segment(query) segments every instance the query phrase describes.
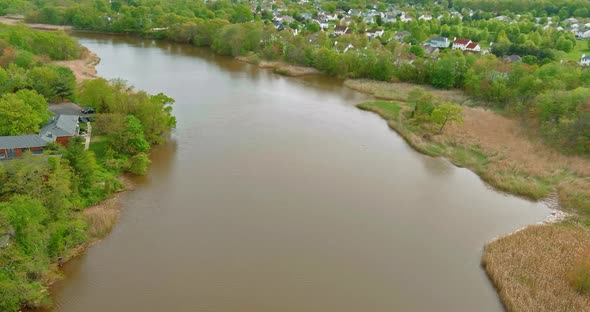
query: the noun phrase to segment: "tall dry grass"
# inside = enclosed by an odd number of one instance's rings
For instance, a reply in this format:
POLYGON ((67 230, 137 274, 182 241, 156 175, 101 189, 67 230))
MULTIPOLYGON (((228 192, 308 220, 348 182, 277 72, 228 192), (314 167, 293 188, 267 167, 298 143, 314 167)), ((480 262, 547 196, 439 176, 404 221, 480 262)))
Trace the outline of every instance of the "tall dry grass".
POLYGON ((500 296, 508 311, 533 312, 570 312, 577 311, 581 312, 590 311, 590 296, 581 293, 572 286, 570 278, 577 265, 577 259, 589 256, 590 229, 576 224, 557 225, 553 224, 529 227, 512 235, 499 239, 488 244, 485 248, 482 263, 493 283, 499 291, 500 296))
POLYGON ((120 205, 118 196, 115 196, 83 211, 83 215, 87 221, 88 227, 87 233, 90 239, 97 239, 102 237, 110 232, 117 221, 120 213, 120 205))

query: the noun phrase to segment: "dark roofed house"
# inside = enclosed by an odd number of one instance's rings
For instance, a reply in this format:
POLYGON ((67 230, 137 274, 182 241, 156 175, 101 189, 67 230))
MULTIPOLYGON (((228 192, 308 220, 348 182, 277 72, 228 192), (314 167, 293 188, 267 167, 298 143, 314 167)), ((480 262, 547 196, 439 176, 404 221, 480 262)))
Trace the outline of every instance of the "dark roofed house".
POLYGON ((0 136, 0 160, 13 159, 11 158, 21 157, 26 151, 30 151, 34 154, 43 154, 43 148, 47 145, 47 141, 43 140, 39 135, 21 135, 19 136, 0 136))
POLYGON ((79 128, 78 116, 74 115, 60 115, 46 126, 42 128, 40 133, 40 137, 47 142, 56 142, 61 145, 67 146, 69 139, 79 134, 80 126, 79 128))
POLYGON ((504 62, 515 63, 521 62, 522 60, 522 58, 518 55, 511 55, 509 56, 504 56, 503 59, 504 62))

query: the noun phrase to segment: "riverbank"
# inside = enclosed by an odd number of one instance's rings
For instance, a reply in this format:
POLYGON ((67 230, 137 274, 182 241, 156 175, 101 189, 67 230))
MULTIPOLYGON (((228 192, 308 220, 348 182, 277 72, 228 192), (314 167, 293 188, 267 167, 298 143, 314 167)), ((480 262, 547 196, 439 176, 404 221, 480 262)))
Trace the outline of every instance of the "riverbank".
MULTIPOLYGON (((412 107, 407 101, 407 95, 414 85, 350 80, 344 83, 350 88, 370 94, 384 100, 359 104, 358 108, 378 114, 415 149, 427 155, 447 158, 457 165, 472 170, 491 186, 503 191, 536 200, 545 200, 551 208, 564 210, 571 214, 567 221, 531 226, 485 244, 482 265, 498 291, 502 301, 508 311, 589 311, 590 296, 577 291, 572 281, 590 271, 580 270, 575 260, 587 256, 590 241, 590 161, 580 157, 562 155, 528 136, 517 121, 488 110, 464 106, 464 123, 449 125, 442 134, 434 134, 414 123, 406 116, 412 107)), ((470 100, 457 91, 432 90, 433 95, 440 100, 466 104, 470 100)))
POLYGON ((24 18, 15 16, 14 17, 4 16, 0 16, 0 23, 11 25, 23 25, 35 29, 39 30, 54 31, 68 31, 74 28, 71 26, 52 25, 48 24, 26 23, 24 22, 24 18))
POLYGON ((88 248, 99 242, 111 231, 119 219, 122 208, 120 201, 120 196, 126 192, 134 189, 134 184, 126 175, 119 176, 122 187, 108 198, 96 204, 86 208, 79 213, 84 219, 88 226, 86 233, 88 240, 82 244, 72 249, 63 257, 56 262, 52 264, 51 268, 44 277, 44 281, 48 287, 60 280, 62 276, 60 267, 69 261, 85 252, 88 248))
POLYGON ((82 52, 79 59, 74 60, 60 61, 56 61, 52 62, 52 64, 69 68, 74 74, 78 83, 89 79, 93 79, 98 77, 96 67, 100 62, 100 58, 93 52, 86 48, 82 52))

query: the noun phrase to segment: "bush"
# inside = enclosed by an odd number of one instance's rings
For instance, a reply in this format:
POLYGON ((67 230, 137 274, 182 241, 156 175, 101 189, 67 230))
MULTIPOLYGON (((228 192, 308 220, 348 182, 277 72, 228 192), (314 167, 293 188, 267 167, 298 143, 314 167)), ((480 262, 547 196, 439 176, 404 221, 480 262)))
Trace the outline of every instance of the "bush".
POLYGON ((147 172, 149 164, 150 166, 151 161, 147 155, 143 153, 134 156, 129 159, 129 161, 127 171, 134 174, 141 175, 145 175, 147 172))

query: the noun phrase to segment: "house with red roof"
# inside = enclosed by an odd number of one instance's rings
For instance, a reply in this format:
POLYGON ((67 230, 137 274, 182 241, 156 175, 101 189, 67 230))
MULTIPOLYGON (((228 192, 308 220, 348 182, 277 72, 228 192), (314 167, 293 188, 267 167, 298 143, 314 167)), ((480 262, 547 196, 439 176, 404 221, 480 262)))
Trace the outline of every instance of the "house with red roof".
POLYGON ((481 48, 479 44, 468 39, 457 38, 455 37, 452 45, 452 49, 458 49, 463 51, 480 52, 481 52, 481 48))

